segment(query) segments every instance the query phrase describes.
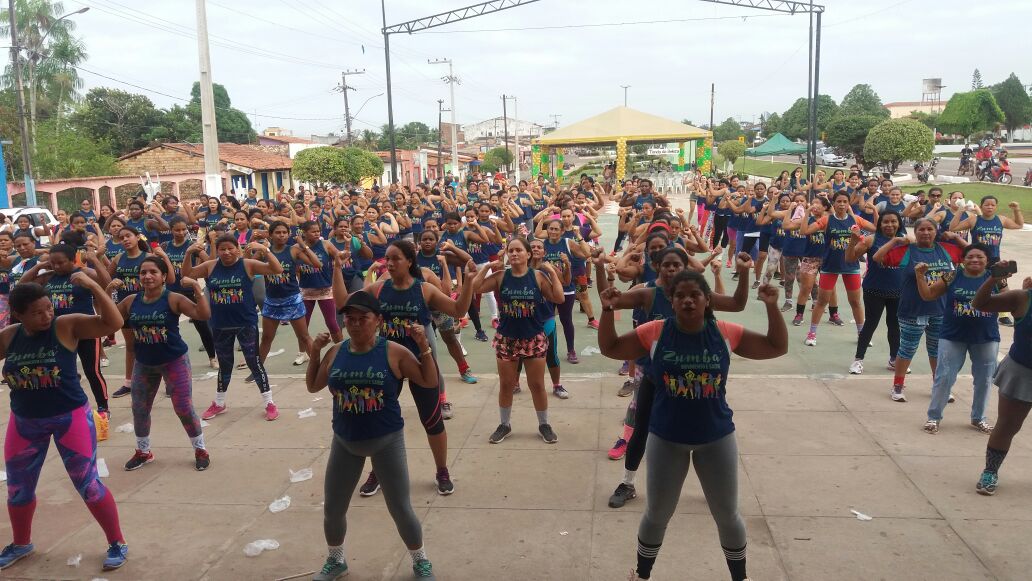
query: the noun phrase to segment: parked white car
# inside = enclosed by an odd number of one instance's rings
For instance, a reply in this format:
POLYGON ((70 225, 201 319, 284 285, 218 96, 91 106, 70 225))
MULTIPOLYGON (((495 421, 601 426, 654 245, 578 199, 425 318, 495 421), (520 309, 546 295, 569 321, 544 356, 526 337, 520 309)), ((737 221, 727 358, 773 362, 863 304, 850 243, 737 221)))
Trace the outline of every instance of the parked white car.
POLYGON ((830 148, 826 148, 824 149, 818 149, 816 157, 816 161, 818 165, 833 166, 846 166, 847 161, 846 158, 836 153, 830 148))
MULTIPOLYGON (((4 225, 10 224, 12 232, 14 223, 21 216, 28 216, 34 228, 39 227, 45 224, 52 228, 56 226, 58 222, 49 209, 42 207, 21 207, 19 208, 0 208, 0 213, 6 216, 7 220, 4 225)), ((49 237, 43 236, 40 241, 45 245, 50 244, 49 237)))

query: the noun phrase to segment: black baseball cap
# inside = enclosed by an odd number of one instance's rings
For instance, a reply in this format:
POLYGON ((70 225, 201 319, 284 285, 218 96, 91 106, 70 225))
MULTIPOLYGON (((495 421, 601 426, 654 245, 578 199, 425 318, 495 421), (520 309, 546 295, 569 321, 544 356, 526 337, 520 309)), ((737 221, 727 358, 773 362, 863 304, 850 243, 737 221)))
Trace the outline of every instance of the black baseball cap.
POLYGON ((346 311, 349 309, 356 309, 378 315, 381 313, 379 300, 368 292, 363 290, 359 290, 350 295, 346 301, 341 311, 346 311))

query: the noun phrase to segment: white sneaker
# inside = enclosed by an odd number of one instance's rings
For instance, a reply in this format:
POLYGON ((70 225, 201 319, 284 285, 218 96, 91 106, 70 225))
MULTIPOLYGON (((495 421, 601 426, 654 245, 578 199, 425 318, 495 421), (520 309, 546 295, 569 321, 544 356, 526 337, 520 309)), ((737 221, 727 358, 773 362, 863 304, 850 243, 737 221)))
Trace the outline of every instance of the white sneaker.
POLYGON ((450 402, 446 402, 441 405, 442 419, 448 420, 454 418, 454 413, 452 404, 450 402))
POLYGON ((890 392, 892 400, 896 402, 907 402, 906 398, 903 392, 903 387, 899 386, 894 386, 890 392))
POLYGON ((310 358, 308 354, 303 352, 299 352, 298 355, 293 362, 293 365, 298 366, 302 365, 308 362, 310 358))
POLYGON ((101 358, 100 361, 100 367, 104 368, 109 367, 110 363, 109 359, 107 358, 101 358))
POLYGON ((863 373, 863 360, 854 360, 854 362, 850 365, 849 370, 849 374, 859 375, 863 373))
POLYGON ((816 346, 817 342, 816 333, 808 333, 808 334, 804 342, 805 346, 816 346))

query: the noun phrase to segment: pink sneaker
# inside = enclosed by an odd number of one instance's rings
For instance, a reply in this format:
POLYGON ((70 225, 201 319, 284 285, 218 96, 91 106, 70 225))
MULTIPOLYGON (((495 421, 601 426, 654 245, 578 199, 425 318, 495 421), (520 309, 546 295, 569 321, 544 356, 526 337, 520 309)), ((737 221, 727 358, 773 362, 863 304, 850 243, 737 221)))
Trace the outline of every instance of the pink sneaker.
POLYGON ((268 421, 272 421, 276 420, 279 416, 278 407, 273 403, 271 402, 266 405, 265 412, 265 419, 268 421))
POLYGON ((209 420, 220 414, 225 413, 227 409, 225 405, 221 406, 218 405, 213 401, 207 410, 202 414, 201 418, 204 420, 209 420))
POLYGON ((628 443, 623 438, 619 438, 611 449, 609 450, 608 455, 609 459, 614 460, 614 461, 623 458, 626 452, 628 443))
POLYGON ((491 323, 492 328, 497 329, 499 325, 499 320, 496 318, 492 318, 491 323))
POLYGON ((588 327, 593 329, 598 330, 599 326, 599 324, 598 320, 592 320, 587 323, 588 327))

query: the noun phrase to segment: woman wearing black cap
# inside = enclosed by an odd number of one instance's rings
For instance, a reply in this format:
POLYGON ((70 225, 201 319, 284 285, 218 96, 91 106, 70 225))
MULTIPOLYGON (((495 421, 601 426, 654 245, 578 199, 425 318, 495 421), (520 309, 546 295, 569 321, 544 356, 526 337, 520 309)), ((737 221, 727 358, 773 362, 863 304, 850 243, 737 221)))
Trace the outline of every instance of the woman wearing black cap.
POLYGON ((423 326, 415 325, 408 330, 408 336, 419 347, 418 357, 403 346, 380 337, 378 331, 381 321, 379 300, 366 291, 357 291, 348 298, 343 308, 345 326, 350 338, 334 346, 322 358, 322 349, 332 342, 328 333, 320 333, 313 341, 306 378, 309 393, 316 393, 328 386, 333 398, 333 436, 325 480, 324 529, 329 554, 323 567, 313 578, 317 581, 332 581, 348 572, 344 551, 344 541, 347 530, 346 516, 351 499, 362 473, 366 458, 370 458, 378 476, 389 511, 411 555, 414 575, 418 578, 433 578, 432 567, 423 547, 421 526, 410 502, 410 488, 399 396, 403 379, 407 377, 414 388, 436 390, 438 386, 438 371, 423 326))

